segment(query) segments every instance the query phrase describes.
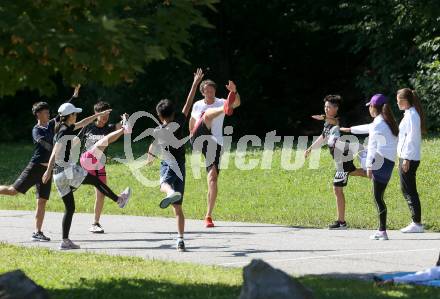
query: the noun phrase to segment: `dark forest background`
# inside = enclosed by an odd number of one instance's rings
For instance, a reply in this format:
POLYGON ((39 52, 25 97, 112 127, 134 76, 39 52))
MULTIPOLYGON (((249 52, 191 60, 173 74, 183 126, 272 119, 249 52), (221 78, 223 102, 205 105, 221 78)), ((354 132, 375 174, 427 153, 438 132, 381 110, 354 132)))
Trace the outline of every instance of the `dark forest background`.
POLYGON ((84 108, 83 116, 91 114, 93 104, 99 99, 110 102, 115 110, 111 117, 116 122, 118 113, 144 110, 153 113, 155 105, 161 98, 169 98, 183 104, 190 87, 194 70, 202 66, 206 75, 218 83, 218 95, 226 96, 225 85, 228 79, 234 80, 242 97, 242 107, 227 122, 234 125, 235 136, 246 134, 262 135, 273 130, 282 135, 319 134, 320 123, 311 119, 309 115, 322 113, 325 94, 341 94, 345 100, 341 112, 353 125, 369 120, 364 104, 374 93, 383 93, 389 97, 395 108, 395 95, 398 88, 409 87, 418 91, 428 116, 428 126, 433 133, 440 127, 440 0, 348 0, 281 0, 126 1, 27 1, 4 2, 0 6, 0 119, 0 141, 31 140, 30 131, 35 121, 31 113, 32 103, 41 100, 49 102, 54 114, 59 105, 71 96, 73 83, 82 83, 77 106, 84 108))

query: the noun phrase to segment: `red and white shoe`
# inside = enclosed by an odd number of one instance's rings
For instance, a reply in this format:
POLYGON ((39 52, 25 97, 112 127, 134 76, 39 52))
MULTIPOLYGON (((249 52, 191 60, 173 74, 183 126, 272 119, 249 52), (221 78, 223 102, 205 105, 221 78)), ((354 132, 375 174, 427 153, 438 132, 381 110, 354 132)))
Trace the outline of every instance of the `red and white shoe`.
POLYGON ((236 97, 236 93, 232 92, 229 92, 227 100, 224 103, 224 110, 225 114, 229 116, 233 114, 233 105, 235 101, 236 97))
POLYGON ((205 222, 205 227, 208 228, 214 227, 214 224, 211 217, 205 217, 204 224, 205 222))

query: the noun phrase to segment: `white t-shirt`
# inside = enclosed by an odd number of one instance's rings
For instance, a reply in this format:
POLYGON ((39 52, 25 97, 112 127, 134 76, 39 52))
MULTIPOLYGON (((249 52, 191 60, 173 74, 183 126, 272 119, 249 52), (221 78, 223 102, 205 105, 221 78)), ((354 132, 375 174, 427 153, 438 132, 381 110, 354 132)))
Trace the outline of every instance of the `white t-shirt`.
MULTIPOLYGON (((202 113, 208 109, 213 108, 223 107, 225 100, 223 99, 215 98, 215 102, 210 105, 206 104, 204 100, 200 100, 194 103, 191 114, 191 117, 195 119, 196 123, 200 118, 202 113)), ((224 114, 222 114, 217 117, 213 119, 211 131, 213 136, 213 140, 219 145, 223 146, 223 130, 224 114)))

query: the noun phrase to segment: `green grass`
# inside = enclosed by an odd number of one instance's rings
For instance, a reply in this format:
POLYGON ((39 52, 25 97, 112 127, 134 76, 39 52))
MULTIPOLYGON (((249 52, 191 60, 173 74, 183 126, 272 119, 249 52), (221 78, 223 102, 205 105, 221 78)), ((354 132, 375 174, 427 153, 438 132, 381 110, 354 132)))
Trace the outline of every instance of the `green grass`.
MULTIPOLYGON (((258 222, 300 226, 323 227, 335 219, 335 203, 332 187, 334 168, 330 155, 325 148, 321 153, 320 168, 313 170, 308 168, 308 161, 305 167, 294 171, 287 171, 281 168, 281 150, 274 151, 272 169, 267 170, 257 169, 249 171, 238 170, 234 164, 234 155, 231 156, 230 169, 222 170, 220 175, 218 200, 214 215, 215 220, 258 222)), ((106 201, 104 214, 122 214, 172 217, 171 209, 161 210, 158 206, 162 196, 158 188, 145 187, 135 179, 125 166, 111 160, 107 167, 109 176, 109 186, 117 192, 121 191, 127 186, 133 187, 133 197, 126 209, 120 209, 110 200, 106 201)), ((438 216, 438 187, 440 180, 440 138, 431 138, 423 141, 423 159, 418 172, 418 187, 422 204, 423 221, 428 229, 440 232, 440 220, 438 216)), ((347 220, 352 228, 377 228, 377 216, 371 193, 371 183, 365 178, 351 177, 345 190, 347 205, 346 210, 347 220)), ((11 184, 26 165, 32 151, 32 145, 24 144, 0 144, 0 183, 11 184)), ((202 179, 194 179, 187 158, 187 179, 184 206, 186 218, 202 219, 206 210, 206 194, 207 188, 205 170, 201 169, 202 179)), ((400 191, 398 174, 396 168, 384 198, 388 206, 389 229, 398 229, 408 224, 410 220, 409 209, 400 191)), ((0 209, 21 209, 30 210, 34 209, 34 190, 13 199, 0 195, 0 209)), ((93 212, 94 198, 94 189, 89 186, 82 186, 75 194, 77 212, 93 212)), ((64 206, 53 185, 52 195, 47 207, 51 211, 63 211, 64 206)), ((142 171, 149 179, 159 179, 159 163, 155 162, 151 167, 145 166, 142 171)), ((123 157, 122 144, 115 144, 110 147, 109 157, 123 157)), ((261 157, 262 151, 256 150, 249 155, 253 157, 261 157)), ((146 148, 146 144, 136 145, 137 152, 146 148)))
MULTIPOLYGON (((131 257, 124 257, 85 253, 67 253, 38 248, 30 248, 8 245, 0 243, 0 273, 20 269, 26 273, 30 278, 47 290, 52 298, 85 298, 89 299, 108 298, 164 298, 168 299, 177 298, 198 298, 202 299, 211 298, 238 298, 242 283, 241 269, 210 266, 203 266, 184 263, 165 262, 131 257)), ((301 282, 314 291, 316 298, 374 298, 438 298, 438 289, 421 287, 405 286, 381 288, 374 287, 372 282, 311 276, 298 278, 301 282)))

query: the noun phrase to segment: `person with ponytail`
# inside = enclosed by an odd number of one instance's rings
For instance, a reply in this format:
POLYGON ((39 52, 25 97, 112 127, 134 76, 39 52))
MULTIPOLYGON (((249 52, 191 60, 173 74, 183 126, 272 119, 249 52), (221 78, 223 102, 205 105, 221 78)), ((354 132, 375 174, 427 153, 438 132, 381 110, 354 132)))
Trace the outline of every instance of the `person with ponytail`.
MULTIPOLYGON (((16 196, 19 194, 24 194, 35 185, 36 191, 37 205, 35 215, 35 230, 32 234, 31 240, 37 242, 47 242, 52 240, 42 232, 42 228, 45 215, 46 205, 51 193, 51 179, 44 183, 42 181, 42 176, 46 170, 53 146, 53 140, 55 125, 59 118, 59 116, 50 120, 50 107, 48 103, 41 101, 34 104, 32 108, 32 113, 35 117, 37 121, 36 125, 32 128, 32 136, 34 145, 34 149, 30 161, 20 175, 12 185, 0 185, 0 195, 16 196)), ((77 85, 72 96, 67 102, 70 102, 78 97, 80 85, 77 85)))
MULTIPOLYGON (((54 181, 58 192, 62 198, 65 206, 64 216, 62 222, 62 229, 63 239, 60 246, 60 250, 79 249, 80 247, 72 242, 69 238, 69 234, 75 207, 73 192, 82 184, 92 185, 105 195, 118 204, 120 208, 124 208, 129 200, 131 193, 130 188, 127 188, 118 196, 105 184, 96 176, 91 175, 89 172, 76 163, 79 153, 75 159, 73 152, 76 149, 80 139, 75 135, 75 131, 80 129, 95 121, 98 117, 108 115, 112 110, 107 110, 86 118, 76 123, 77 114, 83 110, 75 107, 72 103, 63 103, 58 110, 59 114, 59 121, 55 127, 54 146, 48 164, 47 169, 43 175, 42 179, 43 183, 49 182, 54 171, 54 181)), ((102 152, 110 143, 117 139, 122 132, 127 133, 131 133, 131 128, 128 123, 124 123, 122 128, 108 135, 96 143, 94 146, 102 152)))
POLYGON ((399 126, 399 140, 398 145, 399 167, 400 184, 403 195, 406 200, 411 214, 412 222, 400 231, 403 233, 424 233, 424 228, 421 222, 421 206, 419 196, 416 185, 416 173, 420 164, 421 154, 421 149, 422 133, 426 132, 424 111, 423 113, 420 101, 415 91, 408 88, 404 88, 397 91, 397 103, 400 110, 405 111, 404 116, 399 126))
POLYGON ((397 145, 399 129, 388 103, 388 99, 383 94, 375 94, 367 104, 370 114, 375 120, 369 125, 356 126, 349 128, 341 128, 341 132, 350 132, 354 134, 362 134, 368 132, 369 136, 366 161, 367 175, 373 182, 373 194, 378 212, 379 220, 379 227, 377 232, 369 237, 373 240, 388 240, 388 236, 386 231, 387 209, 384 199, 384 193, 393 171, 397 154, 397 145))

